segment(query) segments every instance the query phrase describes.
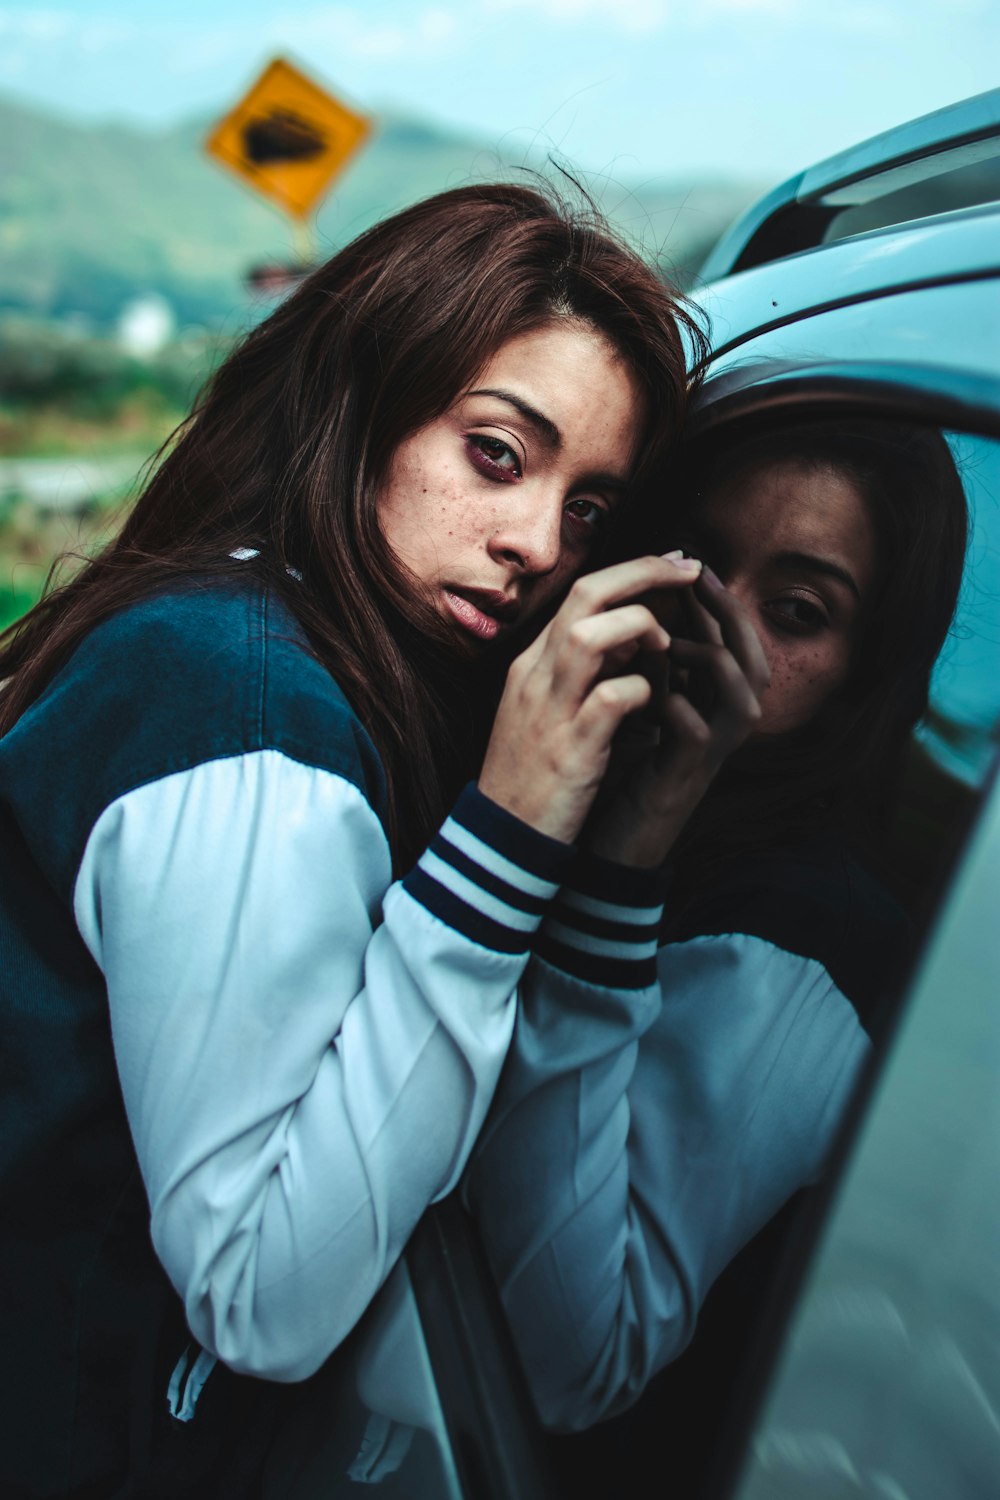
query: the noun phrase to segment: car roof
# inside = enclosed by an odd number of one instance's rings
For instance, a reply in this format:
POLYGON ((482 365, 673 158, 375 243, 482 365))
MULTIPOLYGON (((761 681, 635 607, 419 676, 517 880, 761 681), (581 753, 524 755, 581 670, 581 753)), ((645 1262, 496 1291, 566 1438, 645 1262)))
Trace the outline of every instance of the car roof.
MULTIPOLYGON (((828 309, 868 301, 908 290, 1000 276, 1000 208, 999 204, 960 210, 854 236, 729 276, 691 293, 708 317, 715 361, 748 338, 828 309)), ((1000 338, 1000 304, 997 305, 997 333, 1000 338)))
POLYGON ((993 90, 918 118, 847 149, 794 176, 751 206, 716 244, 700 271, 705 283, 823 243, 832 222, 842 210, 889 200, 906 203, 906 192, 938 182, 962 183, 968 204, 997 198, 995 164, 1000 158, 1000 89, 993 90))

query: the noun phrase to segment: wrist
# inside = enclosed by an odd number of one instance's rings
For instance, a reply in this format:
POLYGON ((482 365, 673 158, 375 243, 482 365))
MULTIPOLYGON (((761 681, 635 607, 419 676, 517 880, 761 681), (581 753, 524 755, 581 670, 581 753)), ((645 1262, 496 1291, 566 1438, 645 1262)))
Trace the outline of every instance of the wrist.
POLYGON ((593 788, 565 786, 548 789, 547 794, 541 791, 527 777, 518 782, 509 777, 491 775, 489 767, 485 767, 478 781, 478 792, 514 818, 534 830, 540 836, 569 846, 577 840, 593 800, 593 788))
POLYGON ((665 834, 663 830, 649 826, 625 828, 616 820, 604 820, 592 827, 585 830, 580 842, 582 848, 599 859, 642 870, 656 870, 663 864, 680 830, 680 824, 672 834, 665 834))
POLYGON ((644 799, 629 794, 629 789, 623 789, 590 819, 580 838, 580 846, 599 858, 643 870, 655 870, 664 864, 685 824, 701 798, 704 788, 690 785, 666 802, 660 799, 644 799))

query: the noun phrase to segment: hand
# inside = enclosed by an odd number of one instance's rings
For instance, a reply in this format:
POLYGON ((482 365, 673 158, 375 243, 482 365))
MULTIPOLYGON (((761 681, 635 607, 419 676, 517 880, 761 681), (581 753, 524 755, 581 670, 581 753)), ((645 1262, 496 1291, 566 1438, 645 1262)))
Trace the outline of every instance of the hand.
POLYGON ((555 618, 511 666, 478 783, 486 795, 541 832, 567 843, 577 838, 608 766, 613 738, 624 719, 649 705, 653 691, 648 674, 628 669, 640 652, 653 659, 665 657, 671 639, 648 605, 637 601, 641 595, 689 588, 701 565, 677 558, 643 557, 577 579, 555 618))
POLYGON ((605 796, 588 830, 587 844, 595 853, 625 864, 655 868, 665 859, 684 823, 701 799, 724 760, 753 730, 761 717, 760 698, 770 682, 770 671, 760 641, 743 607, 707 568, 684 602, 692 639, 674 638, 669 655, 673 687, 660 659, 652 663, 653 685, 645 712, 626 726, 616 747, 605 796))

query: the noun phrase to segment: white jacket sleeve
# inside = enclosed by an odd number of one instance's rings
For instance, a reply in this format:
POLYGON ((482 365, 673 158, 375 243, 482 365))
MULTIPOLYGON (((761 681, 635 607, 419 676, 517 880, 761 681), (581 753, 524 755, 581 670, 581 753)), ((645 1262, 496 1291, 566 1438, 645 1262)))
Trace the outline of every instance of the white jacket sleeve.
POLYGON ((266 750, 199 765, 133 790, 106 809, 91 832, 74 891, 78 926, 107 981, 113 1039, 126 1108, 151 1206, 153 1241, 200 1343, 235 1369, 283 1381, 307 1377, 346 1335, 383 1281, 424 1208, 457 1180, 484 1117, 512 1032, 517 984, 536 928, 569 850, 535 833, 470 789, 407 881, 390 886, 390 856, 381 824, 358 789, 341 777, 266 750))
POLYGON ((639 988, 611 990, 585 980, 586 964, 534 960, 527 972, 515 1037, 492 1113, 473 1159, 465 1190, 493 1266, 536 1405, 546 1426, 581 1429, 630 1405, 657 1371, 679 1353, 691 1337, 701 1301, 724 1266, 796 1190, 818 1175, 869 1046, 853 1009, 818 962, 793 955, 759 938, 737 935, 701 938, 659 950, 655 1000, 639 988))

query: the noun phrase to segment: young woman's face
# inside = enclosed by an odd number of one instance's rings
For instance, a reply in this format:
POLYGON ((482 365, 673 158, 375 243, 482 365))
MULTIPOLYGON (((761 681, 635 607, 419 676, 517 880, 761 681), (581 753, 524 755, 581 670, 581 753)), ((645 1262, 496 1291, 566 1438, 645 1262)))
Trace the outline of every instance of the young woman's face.
POLYGON ((875 581, 876 537, 862 497, 852 481, 828 466, 813 467, 799 460, 762 462, 727 479, 710 492, 693 517, 685 544, 706 562, 748 609, 771 666, 771 683, 762 700, 763 716, 758 733, 783 733, 806 724, 839 689, 848 676, 864 610, 875 581))
POLYGON ((489 642, 548 603, 580 571, 628 482, 644 415, 644 403, 635 377, 606 339, 586 324, 563 320, 509 340, 442 416, 404 440, 396 450, 379 501, 379 519, 387 542, 468 648, 489 642))

